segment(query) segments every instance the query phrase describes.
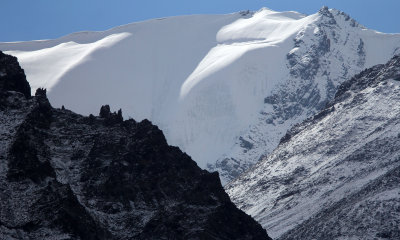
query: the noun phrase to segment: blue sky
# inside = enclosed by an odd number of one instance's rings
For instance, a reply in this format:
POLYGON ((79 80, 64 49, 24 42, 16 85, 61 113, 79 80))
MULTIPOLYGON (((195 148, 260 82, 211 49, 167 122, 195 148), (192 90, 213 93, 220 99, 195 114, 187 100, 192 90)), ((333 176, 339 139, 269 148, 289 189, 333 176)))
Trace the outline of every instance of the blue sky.
POLYGON ((324 5, 344 11, 359 22, 367 27, 383 32, 400 33, 400 0, 278 0, 171 0, 51 0, 0 0, 0 41, 18 41, 55 38, 74 32, 88 30, 104 30, 127 23, 160 17, 180 15, 229 13, 244 10, 257 10, 264 6, 279 11, 292 10, 308 14, 314 13, 324 5))

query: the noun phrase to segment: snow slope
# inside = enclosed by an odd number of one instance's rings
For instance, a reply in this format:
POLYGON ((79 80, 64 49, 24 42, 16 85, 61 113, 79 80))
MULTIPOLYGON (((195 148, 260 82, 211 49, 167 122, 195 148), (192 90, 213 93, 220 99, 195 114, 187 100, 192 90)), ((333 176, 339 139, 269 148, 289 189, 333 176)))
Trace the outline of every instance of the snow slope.
POLYGON ((57 108, 63 104, 68 108, 83 114, 97 113, 100 104, 110 103, 113 108, 122 108, 125 116, 140 120, 148 118, 163 130, 170 144, 179 146, 196 160, 200 167, 220 171, 224 183, 230 181, 276 147, 280 139, 289 127, 311 115, 323 107, 326 102, 332 98, 337 86, 346 79, 363 68, 387 61, 400 48, 400 35, 380 33, 365 29, 344 13, 324 7, 318 13, 308 16, 293 12, 276 12, 265 8, 255 12, 244 12, 225 15, 200 15, 173 17, 129 24, 101 32, 84 32, 76 33, 54 40, 8 43, 0 43, 0 49, 11 55, 17 56, 33 89, 47 87, 50 101, 57 108))
POLYGON ((400 191, 399 185, 400 173, 400 105, 400 55, 384 65, 379 65, 364 71, 341 86, 334 100, 323 111, 292 128, 273 152, 250 170, 228 185, 226 189, 232 200, 242 209, 259 221, 274 239, 400 239, 400 222, 400 191))

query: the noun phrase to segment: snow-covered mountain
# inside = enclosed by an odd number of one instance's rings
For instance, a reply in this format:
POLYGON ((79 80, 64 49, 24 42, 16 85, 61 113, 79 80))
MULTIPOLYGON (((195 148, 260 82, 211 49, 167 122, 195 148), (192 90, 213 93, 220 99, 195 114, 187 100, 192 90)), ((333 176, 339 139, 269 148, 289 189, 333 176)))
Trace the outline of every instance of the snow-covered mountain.
POLYGON ((320 113, 295 126, 283 137, 279 146, 271 154, 226 187, 227 192, 238 206, 259 221, 274 239, 400 239, 400 104, 400 56, 396 56, 387 63, 365 70, 340 86, 333 101, 320 113))
POLYGON ((224 182, 230 181, 276 147, 280 139, 293 124, 303 120, 322 108, 333 96, 339 84, 364 68, 385 62, 400 51, 400 34, 384 34, 365 28, 342 12, 324 7, 318 13, 308 16, 295 12, 276 12, 265 8, 257 12, 244 12, 225 15, 200 15, 173 17, 130 24, 102 32, 81 32, 53 40, 10 43, 0 43, 0 50, 18 57, 33 89, 44 87, 48 89, 48 95, 52 104, 59 107, 63 104, 68 108, 83 114, 96 113, 99 104, 110 103, 111 107, 121 107, 126 115, 139 120, 148 118, 163 130, 170 144, 179 146, 196 160, 200 167, 219 171, 224 182))

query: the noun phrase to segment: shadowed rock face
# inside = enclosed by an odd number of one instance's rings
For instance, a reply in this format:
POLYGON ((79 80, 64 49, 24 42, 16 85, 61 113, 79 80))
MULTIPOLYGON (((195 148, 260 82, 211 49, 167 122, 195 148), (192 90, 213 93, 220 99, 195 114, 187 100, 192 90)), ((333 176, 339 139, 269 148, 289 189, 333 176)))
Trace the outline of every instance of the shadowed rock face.
POLYGON ((4 54, 5 53, 0 52, 0 89, 4 91, 15 91, 20 92, 25 95, 28 99, 31 95, 31 89, 29 84, 26 80, 26 77, 23 69, 19 65, 16 57, 4 54))
POLYGON ((0 53, 0 72, 5 72, 0 79, 0 239, 270 239, 264 229, 250 217, 234 206, 220 184, 218 174, 201 170, 191 158, 176 147, 168 146, 162 131, 148 121, 137 122, 131 119, 123 122, 121 112, 112 113, 107 106, 102 107, 101 116, 84 117, 68 110, 52 108, 47 99, 45 90, 39 89, 34 97, 30 97, 29 86, 16 59, 0 53))

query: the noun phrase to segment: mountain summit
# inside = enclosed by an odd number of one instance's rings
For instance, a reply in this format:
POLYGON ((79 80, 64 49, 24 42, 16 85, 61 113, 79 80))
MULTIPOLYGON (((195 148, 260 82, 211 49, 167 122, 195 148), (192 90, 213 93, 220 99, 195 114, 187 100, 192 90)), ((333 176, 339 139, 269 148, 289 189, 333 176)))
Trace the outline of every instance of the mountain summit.
POLYGON ((99 104, 109 103, 112 107, 123 107, 125 115, 140 120, 147 118, 159 126, 165 133, 168 142, 179 147, 193 157, 202 168, 219 171, 224 183, 229 182, 273 150, 290 127, 319 111, 331 100, 340 84, 365 68, 388 61, 394 54, 399 53, 400 34, 385 34, 366 29, 346 14, 340 11, 324 7, 316 13, 308 16, 295 12, 278 12, 264 8, 256 12, 243 12, 224 15, 199 15, 164 18, 129 24, 101 32, 82 32, 51 40, 11 43, 0 43, 0 49, 17 57, 25 70, 33 91, 41 87, 47 88, 51 103, 59 108, 63 104, 68 108, 83 114, 96 113, 99 104))

